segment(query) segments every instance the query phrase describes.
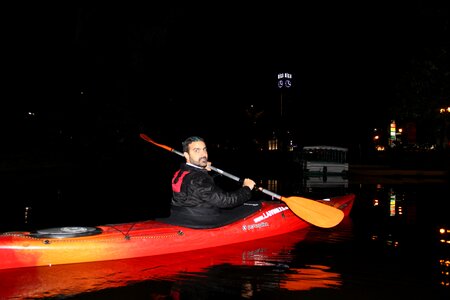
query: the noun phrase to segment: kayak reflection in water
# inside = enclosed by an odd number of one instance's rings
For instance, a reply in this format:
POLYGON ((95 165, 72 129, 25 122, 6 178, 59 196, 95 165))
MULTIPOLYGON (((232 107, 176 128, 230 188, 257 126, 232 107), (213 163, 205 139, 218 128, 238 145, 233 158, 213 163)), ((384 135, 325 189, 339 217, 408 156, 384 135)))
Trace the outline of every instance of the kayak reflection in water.
POLYGON ((244 178, 242 187, 232 191, 225 191, 215 184, 213 177, 209 173, 211 164, 208 160, 208 154, 206 145, 203 138, 197 136, 193 136, 186 139, 182 144, 183 152, 186 162, 181 164, 180 169, 176 171, 172 179, 172 187, 173 193, 170 219, 181 221, 187 225, 212 226, 217 224, 225 210, 235 208, 240 206, 252 198, 252 191, 255 187, 255 183, 252 179, 244 178))

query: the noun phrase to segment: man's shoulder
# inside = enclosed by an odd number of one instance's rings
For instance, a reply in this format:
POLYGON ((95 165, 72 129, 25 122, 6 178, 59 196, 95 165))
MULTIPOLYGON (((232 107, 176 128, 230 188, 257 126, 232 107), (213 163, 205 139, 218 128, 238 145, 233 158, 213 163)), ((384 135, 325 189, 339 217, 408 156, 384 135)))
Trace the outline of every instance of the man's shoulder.
POLYGON ((202 173, 201 170, 194 168, 186 164, 182 164, 179 169, 175 172, 175 176, 177 174, 183 174, 183 178, 185 176, 191 176, 196 174, 200 174, 202 173))

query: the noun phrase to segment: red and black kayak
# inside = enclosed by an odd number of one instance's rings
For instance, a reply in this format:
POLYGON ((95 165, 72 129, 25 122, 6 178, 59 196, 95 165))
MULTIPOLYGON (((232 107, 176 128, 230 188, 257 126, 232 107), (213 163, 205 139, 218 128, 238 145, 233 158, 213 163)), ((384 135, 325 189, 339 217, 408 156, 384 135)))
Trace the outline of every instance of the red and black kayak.
MULTIPOLYGON (((192 226, 170 218, 128 223, 102 225, 94 227, 60 227, 44 229, 31 232, 7 232, 0 234, 0 269, 6 269, 106 261, 163 255, 245 242, 293 232, 311 226, 311 224, 298 216, 283 201, 254 201, 229 212, 229 217, 225 212, 223 219, 215 226, 192 226)), ((316 200, 319 202, 340 209, 346 217, 350 212, 355 198, 354 193, 331 198, 326 200, 316 200)))

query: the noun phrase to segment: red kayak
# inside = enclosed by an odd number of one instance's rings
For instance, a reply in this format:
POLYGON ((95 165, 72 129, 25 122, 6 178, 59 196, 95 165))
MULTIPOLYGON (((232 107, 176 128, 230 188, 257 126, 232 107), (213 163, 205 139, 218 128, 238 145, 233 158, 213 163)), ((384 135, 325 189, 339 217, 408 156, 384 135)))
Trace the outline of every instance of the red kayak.
MULTIPOLYGON (((0 269, 31 267, 118 260, 169 254, 221 246, 256 240, 293 232, 312 225, 299 217, 284 203, 280 201, 254 201, 224 214, 224 218, 215 226, 192 226, 169 218, 128 223, 102 225, 94 227, 61 227, 39 230, 32 232, 7 232, 0 234, 0 269)), ((325 206, 329 205, 343 211, 345 216, 349 214, 355 198, 354 193, 325 200, 316 200, 325 206)))
MULTIPOLYGON (((178 289, 183 289, 186 285, 186 276, 190 276, 204 282, 204 277, 198 274, 217 272, 223 268, 228 271, 232 266, 261 268, 261 272, 266 273, 268 268, 275 271, 270 275, 273 282, 277 282, 281 288, 292 290, 307 290, 320 287, 327 288, 340 285, 340 276, 325 266, 311 265, 300 268, 288 267, 291 263, 296 245, 305 239, 311 227, 297 231, 272 237, 237 244, 185 252, 181 255, 173 254, 128 259, 77 264, 69 264, 50 267, 22 268, 0 270, 0 299, 57 299, 74 297, 77 295, 109 290, 137 284, 141 282, 154 280, 172 282, 172 284, 165 285, 166 289, 160 290, 166 293, 165 297, 160 299, 179 299, 174 296, 178 289)), ((217 280, 227 280, 219 271, 217 280)))

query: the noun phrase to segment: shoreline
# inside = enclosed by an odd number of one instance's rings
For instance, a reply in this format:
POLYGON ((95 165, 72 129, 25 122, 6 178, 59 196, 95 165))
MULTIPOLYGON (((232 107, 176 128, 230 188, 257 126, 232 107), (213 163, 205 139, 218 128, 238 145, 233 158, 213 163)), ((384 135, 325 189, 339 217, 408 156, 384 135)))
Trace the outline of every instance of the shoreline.
POLYGON ((353 183, 387 183, 391 184, 414 183, 442 183, 450 181, 450 176, 448 170, 426 169, 405 169, 393 167, 385 165, 350 165, 349 168, 348 179, 353 183))

